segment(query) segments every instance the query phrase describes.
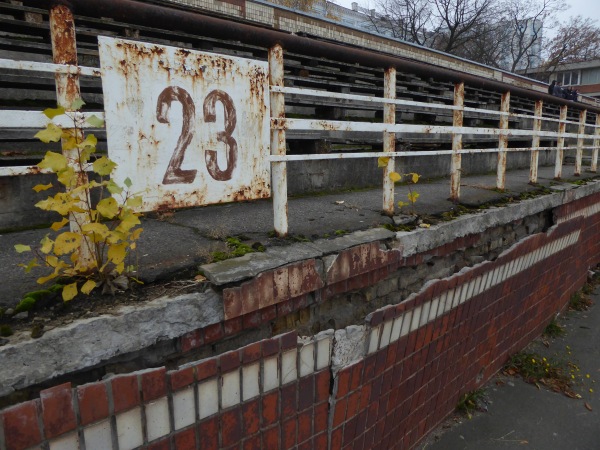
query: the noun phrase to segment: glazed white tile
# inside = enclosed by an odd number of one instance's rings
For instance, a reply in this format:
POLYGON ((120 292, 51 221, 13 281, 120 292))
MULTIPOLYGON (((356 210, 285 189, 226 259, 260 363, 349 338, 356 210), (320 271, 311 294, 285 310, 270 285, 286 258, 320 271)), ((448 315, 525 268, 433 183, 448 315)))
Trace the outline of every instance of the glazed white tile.
POLYGON ((331 337, 327 337, 322 339, 317 342, 317 350, 316 369, 321 370, 329 366, 331 358, 331 337))
POLYGON ((409 334, 412 321, 412 310, 408 311, 403 314, 403 318, 401 332, 401 337, 406 335, 409 334))
POLYGON ((239 369, 237 369, 223 374, 221 384, 222 382, 221 395, 222 408, 228 408, 232 406, 236 405, 240 403, 240 373, 239 369))
POLYGON ((79 442, 78 433, 74 432, 59 437, 59 438, 51 440, 49 443, 50 450, 79 450, 79 442))
POLYGON ((376 352, 378 348, 380 326, 377 326, 372 328, 370 333, 367 354, 371 354, 376 352))
POLYGON ((390 342, 395 342, 399 339, 401 331, 403 315, 399 316, 394 319, 391 333, 390 342))
POLYGON ((277 356, 276 356, 265 359, 263 365, 263 392, 267 392, 278 387, 279 387, 279 375, 278 360, 277 356))
POLYGON ((429 311, 431 307, 431 303, 432 302, 428 301, 424 303, 423 302, 422 306, 420 318, 419 323, 419 327, 421 327, 428 323, 429 315, 429 311))
POLYGON ((143 443, 143 438, 141 414, 141 408, 138 407, 128 411, 117 415, 116 420, 117 436, 120 450, 130 450, 142 445, 143 443))
POLYGON ((146 425, 146 430, 149 442, 166 435, 170 433, 170 426, 168 400, 164 397, 145 405, 146 425))
POLYGON ((259 385, 260 367, 260 363, 256 362, 248 365, 244 365, 242 369, 242 384, 243 400, 245 401, 257 397, 260 393, 259 385))
POLYGON ((212 415, 219 411, 219 398, 218 383, 217 379, 213 379, 198 384, 198 396, 199 414, 199 418, 203 419, 212 415))
POLYGON ((104 450, 108 447, 112 447, 111 440, 112 440, 111 433, 111 426, 109 420, 105 420, 90 426, 83 429, 86 450, 104 450))
POLYGON ((383 348, 389 345, 391 337, 391 333, 393 324, 393 320, 389 320, 385 322, 384 323, 382 331, 379 348, 383 348))
POLYGON ((293 349, 286 352, 282 354, 281 365, 281 370, 282 377, 281 381, 282 385, 284 385, 297 379, 297 350, 293 349))
POLYGON ((419 328, 420 316, 422 307, 418 306, 412 310, 412 319, 410 329, 411 333, 419 328))
POLYGON ((173 401, 173 409, 174 423, 175 431, 195 423, 195 400, 193 386, 191 386, 174 393, 172 397, 173 401))

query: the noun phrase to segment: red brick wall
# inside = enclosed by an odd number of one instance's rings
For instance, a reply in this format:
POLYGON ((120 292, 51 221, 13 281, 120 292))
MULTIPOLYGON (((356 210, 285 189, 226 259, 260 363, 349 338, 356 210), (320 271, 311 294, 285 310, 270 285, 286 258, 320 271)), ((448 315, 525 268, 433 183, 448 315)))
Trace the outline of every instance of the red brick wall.
MULTIPOLYGON (((169 371, 164 367, 114 377, 74 388, 67 383, 42 391, 39 398, 0 411, 0 450, 14 450, 47 445, 51 448, 76 448, 85 440, 87 450, 119 444, 120 448, 174 449, 201 448, 334 448, 411 448, 454 409, 461 395, 482 385, 505 363, 508 357, 531 341, 586 281, 588 268, 600 262, 600 195, 593 195, 554 209, 556 225, 547 232, 535 234, 519 241, 495 260, 468 267, 449 278, 430 282, 419 292, 400 304, 388 306, 369 314, 365 320, 366 335, 364 357, 332 374, 332 334, 322 333, 310 339, 299 339, 294 331, 169 371)), ((325 302, 336 295, 376 284, 405 265, 421 264, 424 254, 402 259, 400 250, 382 250, 377 242, 342 250, 320 278, 315 259, 291 264, 224 291, 225 321, 181 337, 181 352, 191 351, 307 306, 310 301, 325 302)), ((442 256, 477 243, 479 236, 467 236, 427 253, 442 256)))

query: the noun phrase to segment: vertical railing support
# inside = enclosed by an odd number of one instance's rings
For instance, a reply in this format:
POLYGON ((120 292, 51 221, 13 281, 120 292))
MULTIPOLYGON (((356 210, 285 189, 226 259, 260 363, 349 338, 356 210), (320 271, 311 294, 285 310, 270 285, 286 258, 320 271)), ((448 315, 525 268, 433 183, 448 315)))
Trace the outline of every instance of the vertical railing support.
POLYGON ((539 156, 540 137, 538 133, 541 131, 543 108, 543 100, 539 100, 535 102, 533 125, 532 149, 530 163, 530 173, 529 182, 533 184, 537 183, 538 176, 539 156))
MULTIPOLYGON (((54 63, 59 64, 78 65, 77 57, 76 34, 73 14, 69 7, 62 2, 55 1, 51 7, 49 17, 53 59, 54 63)), ((80 98, 81 94, 78 74, 55 74, 57 104, 72 112, 72 105, 75 100, 80 98)), ((64 138, 62 152, 78 174, 77 187, 88 183, 87 173, 81 170, 80 171, 78 149, 66 149, 64 138)), ((80 245, 78 257, 78 262, 81 267, 90 267, 95 259, 95 250, 92 243, 87 239, 83 239, 80 245)), ((86 213, 70 213, 70 228, 72 232, 80 232, 82 226, 90 220, 86 213)), ((84 190, 79 195, 81 203, 90 205, 89 193, 84 190)))
POLYGON ((497 180, 496 187, 501 190, 505 190, 506 168, 507 152, 506 150, 508 146, 508 137, 506 130, 508 131, 510 102, 510 90, 502 94, 501 102, 499 127, 500 131, 498 155, 497 174, 497 180))
MULTIPOLYGON (((274 230, 278 237, 285 237, 288 233, 288 214, 287 191, 287 164, 285 161, 271 162, 271 173, 272 193, 274 216, 274 230)), ((269 67, 269 83, 271 87, 284 87, 283 48, 277 44, 270 49, 268 57, 269 67)), ((286 144, 285 131, 281 129, 275 129, 271 122, 271 155, 286 155, 286 144)), ((285 118, 285 98, 283 93, 279 92, 270 92, 271 119, 281 119, 285 118)))
MULTIPOLYGON (((395 157, 390 157, 384 169, 383 178, 383 210, 386 215, 392 216, 395 210, 394 201, 394 181, 390 178, 390 174, 395 171, 395 157)), ((396 99, 396 69, 392 67, 386 70, 384 76, 384 97, 387 99, 396 99)), ((394 104, 385 103, 383 109, 383 120, 385 124, 395 124, 395 113, 396 109, 394 104)), ((383 132, 383 150, 387 153, 395 151, 395 133, 387 132, 383 132)))
POLYGON ((578 134, 577 145, 575 166, 574 173, 575 176, 581 176, 582 165, 583 149, 584 142, 585 126, 587 115, 587 110, 583 109, 585 110, 580 111, 578 134))
POLYGON ((600 114, 596 113, 595 131, 594 132, 593 148, 591 164, 590 168, 591 172, 597 172, 598 153, 600 145, 600 114))
MULTIPOLYGON (((460 184, 461 174, 462 156, 460 152, 462 149, 462 133, 452 133, 452 148, 453 152, 451 162, 451 185, 450 200, 458 203, 460 195, 460 184)), ((454 107, 457 108, 453 110, 453 127, 462 127, 464 119, 464 82, 455 83, 454 92, 454 107)))
POLYGON ((568 106, 564 105, 560 107, 559 121, 557 143, 557 147, 555 165, 555 170, 554 179, 559 180, 562 178, 562 168, 564 156, 564 136, 566 128, 567 108, 568 106))

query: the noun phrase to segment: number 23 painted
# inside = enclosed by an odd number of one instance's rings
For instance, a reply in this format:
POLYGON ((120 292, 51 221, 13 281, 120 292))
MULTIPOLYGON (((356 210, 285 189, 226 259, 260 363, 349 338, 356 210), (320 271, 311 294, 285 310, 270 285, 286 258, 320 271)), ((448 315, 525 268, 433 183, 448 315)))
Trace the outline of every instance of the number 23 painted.
MULTIPOLYGON (((175 86, 171 86, 164 89, 158 97, 156 113, 158 121, 162 123, 169 123, 168 116, 172 102, 179 102, 182 106, 183 123, 181 132, 163 179, 163 184, 177 184, 192 183, 195 179, 198 170, 185 170, 181 168, 185 153, 193 137, 193 126, 195 122, 196 111, 192 97, 185 89, 175 86)), ((203 103, 203 120, 208 123, 216 121, 215 107, 217 102, 222 103, 224 110, 224 131, 217 132, 217 140, 225 144, 226 148, 226 169, 221 169, 218 164, 216 150, 205 150, 205 161, 207 169, 211 177, 219 181, 226 181, 232 178, 232 173, 237 163, 237 141, 231 136, 237 124, 236 112, 232 98, 225 92, 221 90, 213 90, 206 97, 203 103)))

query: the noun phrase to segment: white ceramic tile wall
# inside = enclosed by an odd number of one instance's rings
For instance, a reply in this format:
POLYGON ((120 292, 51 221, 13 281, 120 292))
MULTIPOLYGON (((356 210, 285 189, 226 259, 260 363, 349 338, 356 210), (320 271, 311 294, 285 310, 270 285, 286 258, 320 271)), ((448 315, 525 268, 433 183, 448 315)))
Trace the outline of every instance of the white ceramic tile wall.
POLYGON ((111 446, 106 444, 111 442, 111 426, 109 420, 105 420, 88 427, 84 428, 83 432, 84 436, 86 450, 105 450, 111 446))
POLYGON ((215 378, 198 384, 198 394, 199 416, 201 420, 212 415, 217 413, 219 409, 218 386, 218 382, 215 378))
POLYGON ((223 374, 222 379, 221 400, 222 408, 228 408, 235 405, 240 403, 240 370, 235 370, 223 374))
POLYGON ((297 380, 297 350, 293 349, 285 352, 282 354, 281 363, 281 384, 284 385, 293 381, 297 380))
POLYGON ((178 430, 195 423, 195 402, 193 385, 186 388, 176 392, 172 395, 173 401, 173 412, 175 429, 178 430))
POLYGON ((62 436, 49 442, 49 446, 50 450, 79 450, 79 442, 78 433, 74 432, 62 436))
POLYGON ((117 437, 120 450, 131 450, 143 444, 143 436, 141 414, 141 408, 138 407, 126 412, 116 415, 116 419, 117 437))
POLYGON ((264 360, 263 367, 263 389, 265 393, 276 388, 279 387, 279 377, 278 360, 277 356, 273 356, 264 360))
POLYGON ((145 405, 146 425, 146 430, 149 441, 152 441, 170 433, 170 425, 168 401, 167 397, 163 397, 145 405))
POLYGON ((259 384, 260 364, 261 363, 257 362, 252 364, 244 365, 242 371, 242 379, 243 387, 242 385, 243 399, 245 401, 257 397, 259 394, 259 384))

